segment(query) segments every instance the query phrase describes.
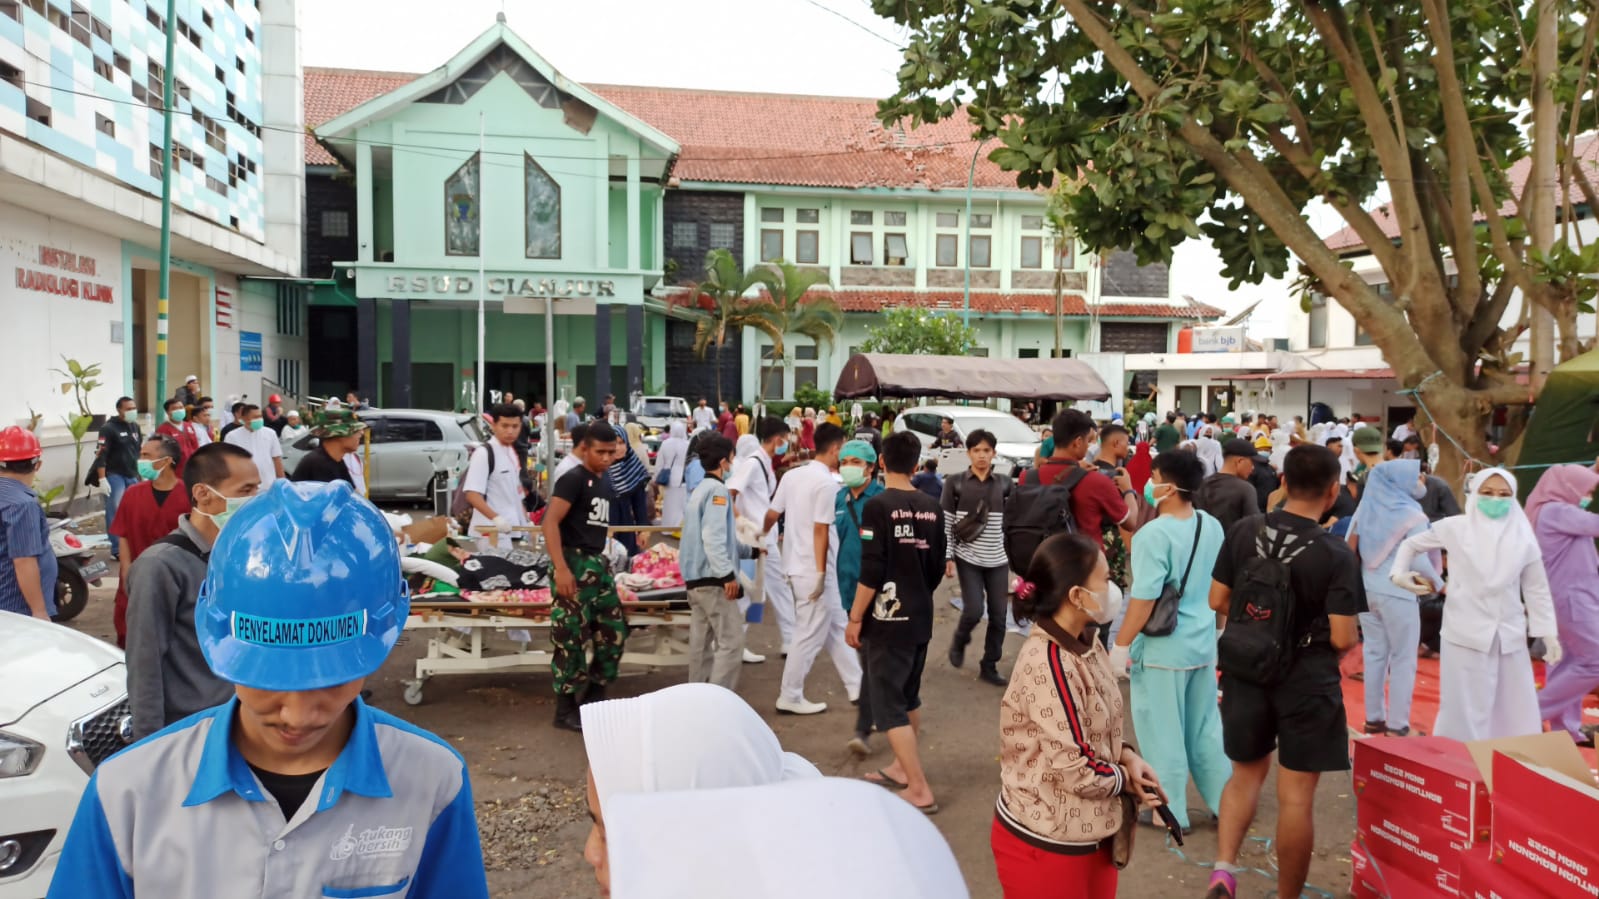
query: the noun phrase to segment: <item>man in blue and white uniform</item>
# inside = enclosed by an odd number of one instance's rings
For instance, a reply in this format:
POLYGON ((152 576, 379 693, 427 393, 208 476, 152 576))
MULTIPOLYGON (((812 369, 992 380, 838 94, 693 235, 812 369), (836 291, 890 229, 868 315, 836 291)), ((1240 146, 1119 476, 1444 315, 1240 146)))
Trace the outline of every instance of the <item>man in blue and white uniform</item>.
POLYGON ((395 543, 383 515, 343 483, 281 482, 237 509, 214 543, 194 618, 202 653, 216 675, 235 685, 236 698, 161 730, 104 762, 90 780, 66 841, 49 897, 82 897, 246 897, 487 898, 488 894, 467 769, 461 757, 441 739, 363 703, 359 695, 365 679, 379 668, 400 634, 409 606, 395 543))

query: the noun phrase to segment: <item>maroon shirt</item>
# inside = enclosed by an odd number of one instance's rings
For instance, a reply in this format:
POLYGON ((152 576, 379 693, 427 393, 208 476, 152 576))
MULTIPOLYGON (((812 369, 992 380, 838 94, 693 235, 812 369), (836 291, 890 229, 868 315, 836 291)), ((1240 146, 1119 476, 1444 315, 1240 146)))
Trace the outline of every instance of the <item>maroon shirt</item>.
MULTIPOLYGON (((180 516, 192 511, 189 497, 181 479, 159 505, 156 500, 156 492, 151 481, 143 481, 128 487, 108 532, 121 540, 120 552, 130 565, 150 546, 176 529, 180 516)), ((119 581, 114 601, 114 624, 119 648, 126 645, 126 613, 128 598, 123 584, 119 581)))
MULTIPOLYGON (((1080 534, 1090 538, 1103 549, 1103 530, 1107 526, 1121 523, 1128 515, 1128 509, 1122 495, 1111 478, 1091 471, 1087 477, 1082 478, 1072 490, 1070 503, 1072 514, 1080 534)), ((1078 466, 1078 462, 1052 459, 1037 468, 1038 483, 1051 483, 1057 476, 1078 466)), ((1026 483, 1036 483, 1030 474, 1026 483)))

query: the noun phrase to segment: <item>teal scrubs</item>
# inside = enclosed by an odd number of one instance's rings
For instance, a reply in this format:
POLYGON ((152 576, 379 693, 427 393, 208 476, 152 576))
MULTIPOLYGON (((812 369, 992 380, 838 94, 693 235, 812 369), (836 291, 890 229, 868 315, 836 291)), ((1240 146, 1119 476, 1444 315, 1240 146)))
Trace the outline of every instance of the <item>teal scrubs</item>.
POLYGON ((1179 607, 1175 632, 1163 637, 1136 636, 1131 647, 1132 664, 1130 690, 1134 728, 1143 754, 1159 778, 1174 814, 1183 827, 1189 826, 1186 783, 1190 773, 1205 804, 1217 812, 1224 787, 1232 772, 1224 752, 1217 694, 1216 657, 1216 616, 1209 606, 1211 574, 1226 537, 1217 519, 1197 510, 1187 519, 1164 515, 1140 528, 1133 537, 1130 599, 1156 601, 1167 584, 1178 585, 1193 553, 1193 563, 1179 607), (1201 529, 1196 548, 1195 526, 1201 529))
POLYGON ((836 496, 834 521, 838 547, 836 565, 839 593, 846 613, 851 608, 861 573, 862 547, 859 528, 856 523, 862 516, 865 505, 870 498, 882 492, 884 488, 877 480, 873 478, 859 498, 853 498, 849 489, 840 489, 836 496))

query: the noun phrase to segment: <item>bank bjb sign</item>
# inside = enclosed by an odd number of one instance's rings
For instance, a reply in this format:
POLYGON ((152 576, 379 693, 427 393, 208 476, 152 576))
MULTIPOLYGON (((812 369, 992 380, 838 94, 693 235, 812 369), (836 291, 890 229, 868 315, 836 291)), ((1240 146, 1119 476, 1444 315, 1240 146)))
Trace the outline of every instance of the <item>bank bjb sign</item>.
POLYGON ((1237 353, 1245 351, 1245 327, 1215 327, 1213 328, 1194 328, 1192 353, 1237 353))

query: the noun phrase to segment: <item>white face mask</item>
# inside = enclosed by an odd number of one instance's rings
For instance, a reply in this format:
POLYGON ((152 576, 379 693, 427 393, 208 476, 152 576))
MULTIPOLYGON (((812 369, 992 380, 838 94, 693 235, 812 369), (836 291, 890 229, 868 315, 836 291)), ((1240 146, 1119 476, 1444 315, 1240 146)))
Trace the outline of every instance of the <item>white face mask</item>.
POLYGON ((1109 625, 1120 612, 1124 602, 1124 597, 1118 585, 1113 581, 1107 581, 1107 589, 1102 593, 1094 593, 1084 588, 1079 588, 1092 595, 1095 608, 1090 609, 1085 606, 1081 607, 1097 625, 1109 625))

